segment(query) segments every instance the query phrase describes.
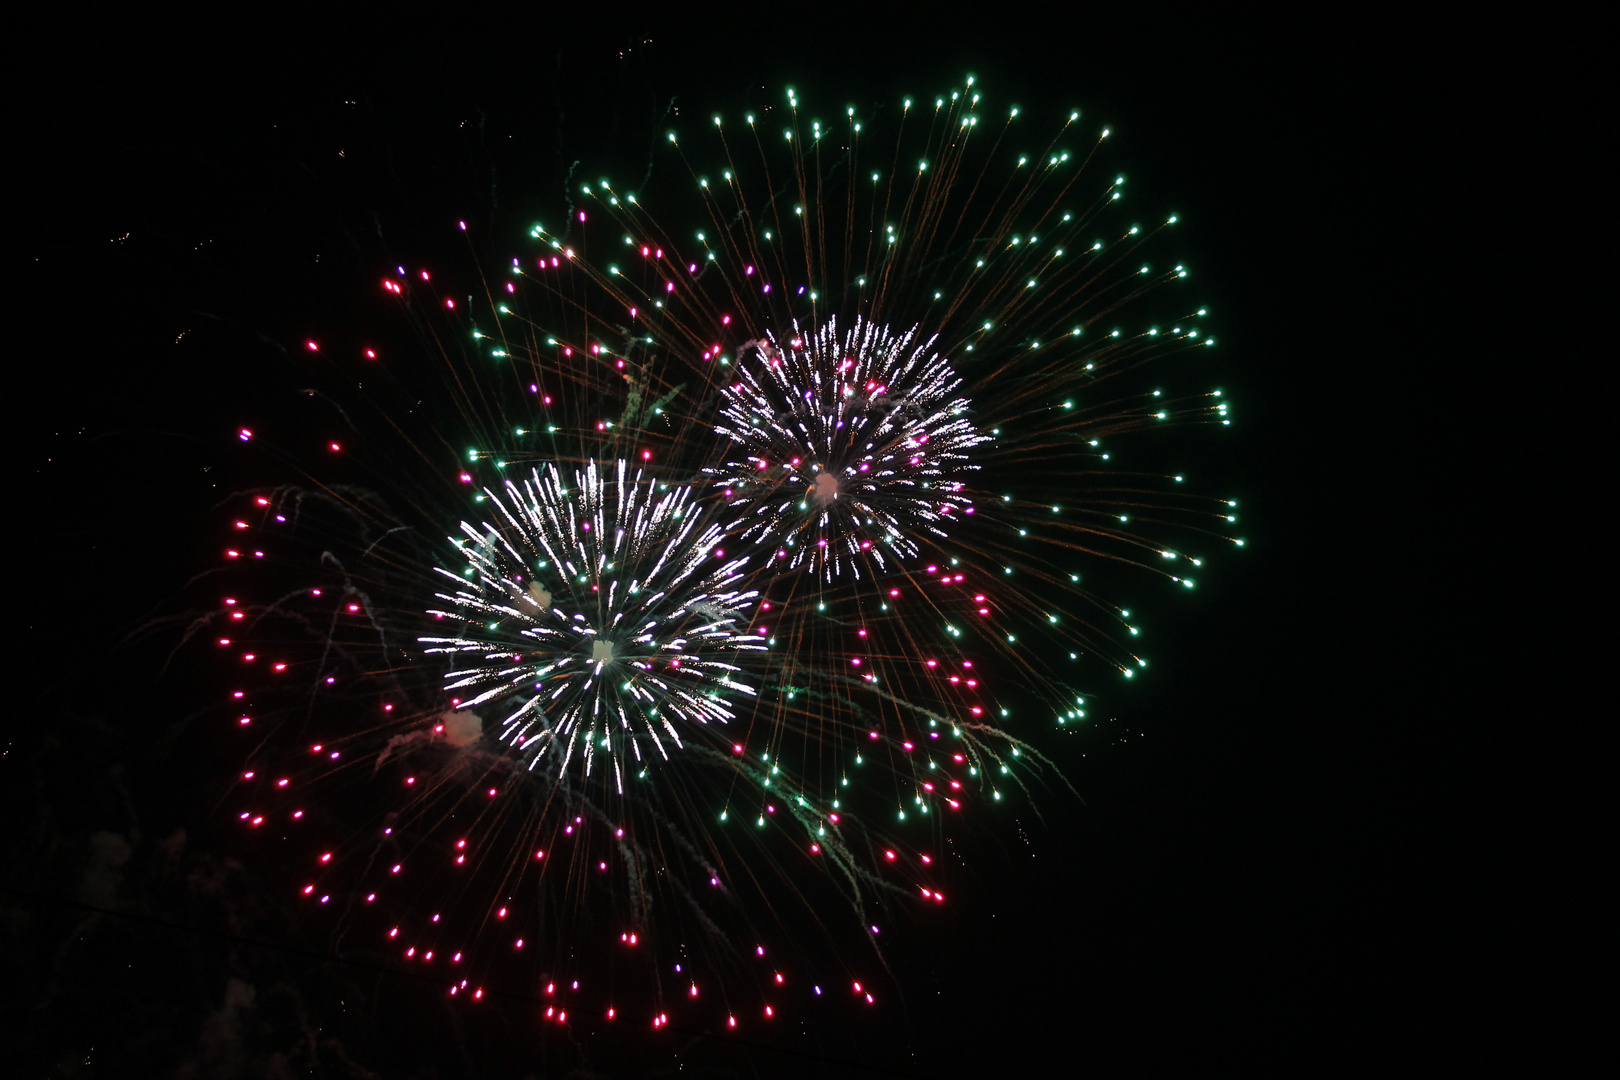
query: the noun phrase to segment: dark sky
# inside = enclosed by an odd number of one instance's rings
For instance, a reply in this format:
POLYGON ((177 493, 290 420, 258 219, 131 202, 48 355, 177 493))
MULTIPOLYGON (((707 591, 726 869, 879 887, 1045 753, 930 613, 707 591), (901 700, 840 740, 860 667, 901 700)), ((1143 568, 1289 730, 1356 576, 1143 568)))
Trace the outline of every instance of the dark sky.
POLYGON ((474 18, 310 13, 232 26, 84 15, 33 25, 12 114, 14 361, 24 513, 13 518, 25 646, 2 774, 9 825, 7 1022, 25 1027, 31 1075, 456 1076, 587 1075, 864 1075, 978 1076, 1229 1061, 1315 1072, 1325 1063, 1441 1062, 1497 1044, 1484 1000, 1530 947, 1503 905, 1492 780, 1479 744, 1512 692, 1490 693, 1480 667, 1498 646, 1483 571, 1507 542, 1469 519, 1481 501, 1524 489, 1510 452, 1511 365, 1564 362, 1571 347, 1520 326, 1536 299, 1504 281, 1561 273, 1518 245, 1551 223, 1527 162, 1556 161, 1576 185, 1598 152, 1577 111, 1596 85, 1578 22, 1307 13, 1273 18, 1078 8, 1054 20, 1019 5, 990 6, 966 20, 799 6, 741 19, 474 18), (1239 420, 1219 468, 1244 506, 1247 551, 1215 560, 1197 594, 1155 613, 1152 678, 1106 703, 1125 739, 1099 739, 1070 775, 1084 802, 1061 796, 985 852, 993 870, 963 892, 951 920, 899 950, 907 1000, 864 1027, 784 1035, 763 1048, 672 1035, 630 1047, 537 1030, 520 999, 462 1018, 440 1007, 436 989, 254 942, 299 942, 272 909, 231 898, 230 833, 211 818, 222 780, 186 732, 201 699, 181 668, 160 679, 164 641, 117 645, 206 561, 228 427, 305 335, 348 319, 387 252, 431 259, 441 221, 464 215, 509 232, 558 201, 562 174, 576 157, 635 169, 673 106, 698 117, 795 86, 819 101, 930 93, 970 70, 995 94, 1054 110, 1075 104, 1114 125, 1144 202, 1184 213, 1183 253, 1204 279, 1239 420), (1456 412, 1498 427, 1483 450, 1456 412), (332 1003, 359 987, 370 1004, 361 1018, 332 1003), (228 1004, 248 984, 257 1004, 228 1004))

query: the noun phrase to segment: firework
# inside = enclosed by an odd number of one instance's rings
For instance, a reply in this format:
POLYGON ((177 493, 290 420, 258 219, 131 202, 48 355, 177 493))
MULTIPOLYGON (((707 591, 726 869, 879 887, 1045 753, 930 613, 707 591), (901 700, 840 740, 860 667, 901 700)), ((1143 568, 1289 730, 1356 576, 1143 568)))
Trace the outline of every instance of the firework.
POLYGON ((669 490, 620 461, 607 479, 593 462, 568 480, 553 467, 488 495, 493 514, 476 526, 464 522, 456 543, 469 564, 461 574, 437 569, 459 587, 438 596, 453 607, 428 614, 465 623, 458 637, 423 636, 428 655, 447 654, 471 666, 450 668, 445 691, 472 695, 455 703, 464 710, 502 701, 516 706, 500 720, 500 737, 528 761, 560 744, 563 766, 581 749, 587 775, 598 751, 606 751, 620 794, 627 755, 638 769, 645 759, 643 745, 664 759, 688 737, 735 718, 727 697, 755 694, 753 686, 738 680, 737 654, 765 649, 745 607, 757 594, 739 590, 746 559, 726 560, 718 525, 701 526, 686 489, 669 490))
POLYGON ((1176 296, 1187 270, 1151 258, 1175 216, 1143 228, 1121 213, 1125 177, 1099 171, 1107 129, 1081 134, 1078 114, 1028 150, 1014 109, 993 122, 971 81, 924 110, 909 102, 882 120, 882 146, 852 109, 835 126, 804 116, 792 91, 781 137, 747 116, 740 142, 717 117, 711 171, 671 135, 693 185, 653 203, 600 180, 578 186, 565 229, 531 228, 532 246, 463 301, 426 270, 390 269, 382 288, 440 348, 416 371, 394 362, 392 390, 341 404, 349 456, 370 465, 339 483, 310 462, 295 481, 254 494, 227 560, 257 575, 197 626, 228 622, 218 648, 261 680, 235 697, 255 737, 242 771, 242 821, 302 836, 306 896, 359 914, 347 925, 395 959, 432 967, 458 995, 495 983, 534 985, 604 1016, 667 1024, 676 998, 702 1023, 737 1020, 707 987, 772 1017, 796 985, 819 993, 875 957, 879 927, 906 907, 941 905, 946 888, 932 853, 955 821, 1004 799, 1045 764, 1040 733, 1080 725, 1097 675, 1141 670, 1136 620, 1110 596, 1114 568, 1141 568, 1188 588, 1206 541, 1230 542, 1235 503, 1183 494, 1185 474, 1161 467, 1124 437, 1177 424, 1229 424, 1225 396, 1207 385, 1205 310, 1176 296), (804 923, 845 944, 822 951, 794 930, 804 923))
POLYGON ((807 561, 829 579, 844 567, 858 576, 864 562, 880 573, 886 566, 884 551, 901 558, 917 554, 916 536, 925 532, 944 539, 949 515, 972 513, 971 501, 963 495, 971 448, 985 440, 965 418, 969 403, 953 394, 960 383, 947 363, 910 333, 899 335, 859 321, 842 337, 833 318, 811 338, 796 332, 784 345, 773 340, 743 343, 742 352, 756 351, 756 362, 739 362, 731 392, 723 396, 715 433, 731 441, 726 462, 711 470, 712 484, 736 510, 735 527, 744 540, 780 548, 790 568, 807 561))

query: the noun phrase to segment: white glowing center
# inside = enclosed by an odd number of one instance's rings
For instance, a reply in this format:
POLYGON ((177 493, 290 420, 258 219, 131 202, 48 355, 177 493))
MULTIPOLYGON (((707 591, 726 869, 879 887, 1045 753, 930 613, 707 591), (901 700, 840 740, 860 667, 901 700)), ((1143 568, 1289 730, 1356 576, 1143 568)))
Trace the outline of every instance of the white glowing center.
POLYGON ((592 642, 591 660, 601 663, 611 662, 614 658, 613 644, 608 641, 597 639, 592 642))

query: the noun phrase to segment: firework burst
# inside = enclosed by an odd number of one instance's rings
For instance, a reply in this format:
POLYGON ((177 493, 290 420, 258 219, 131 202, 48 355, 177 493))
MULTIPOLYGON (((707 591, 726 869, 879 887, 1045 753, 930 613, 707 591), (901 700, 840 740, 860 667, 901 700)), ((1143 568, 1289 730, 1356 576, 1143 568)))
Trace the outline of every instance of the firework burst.
POLYGON ((487 494, 492 513, 477 525, 462 523, 462 537, 451 539, 468 560, 463 573, 436 568, 459 587, 438 596, 452 607, 428 612, 434 618, 462 620, 465 629, 457 637, 423 636, 427 654, 455 657, 444 687, 465 710, 502 701, 513 707, 500 722, 500 737, 528 761, 559 746, 564 767, 580 748, 587 776, 599 751, 610 757, 617 790, 623 792, 623 771, 683 747, 683 739, 735 718, 729 697, 755 695, 754 686, 739 680, 738 655, 766 649, 744 606, 758 594, 738 588, 747 559, 725 559, 720 526, 700 523, 688 490, 658 483, 620 460, 606 477, 594 461, 575 473, 571 483, 553 466, 487 494))
POLYGON ((744 540, 777 547, 791 568, 805 562, 828 578, 845 569, 858 576, 864 562, 880 573, 886 566, 885 551, 899 558, 915 555, 920 533, 945 538, 944 526, 953 514, 972 514, 972 503, 963 493, 971 448, 985 440, 965 418, 969 402, 954 395, 960 382, 944 358, 930 352, 931 341, 915 344, 915 331, 899 335, 857 319, 854 329, 841 336, 831 318, 813 337, 796 332, 784 345, 772 339, 744 343, 740 352, 756 354, 753 362, 739 362, 731 392, 724 395, 715 431, 733 444, 723 464, 710 470, 711 483, 735 509, 735 526, 744 540))

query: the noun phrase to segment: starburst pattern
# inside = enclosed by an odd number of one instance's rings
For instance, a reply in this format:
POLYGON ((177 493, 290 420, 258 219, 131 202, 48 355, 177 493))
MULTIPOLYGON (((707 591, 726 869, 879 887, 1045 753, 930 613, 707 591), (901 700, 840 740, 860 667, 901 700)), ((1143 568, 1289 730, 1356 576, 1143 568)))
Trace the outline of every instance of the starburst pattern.
POLYGON ((863 561, 879 572, 886 566, 885 550, 901 558, 917 554, 917 538, 923 531, 944 539, 950 516, 974 512, 962 478, 972 469, 967 451, 986 440, 967 419, 968 401, 954 394, 961 382, 930 340, 917 343, 915 330, 900 334, 861 319, 843 336, 831 318, 815 335, 805 335, 796 327, 785 348, 773 336, 743 346, 755 352, 755 363, 739 363, 735 382, 724 397, 715 431, 733 443, 724 463, 708 471, 736 514, 736 525, 745 540, 777 546, 791 568, 806 563, 829 578, 846 569, 858 578, 863 561))
POLYGON ((729 697, 756 694, 733 658, 766 649, 744 606, 758 594, 739 588, 747 559, 725 559, 721 528, 694 510, 690 490, 657 483, 620 459, 607 477, 594 461, 575 473, 572 484, 552 465, 487 494, 494 513, 477 525, 463 522, 457 545, 469 564, 462 573, 435 568, 461 587, 438 597, 452 606, 429 615, 465 621, 463 633, 452 637, 423 636, 429 654, 449 654, 472 666, 451 668, 444 689, 474 694, 458 705, 464 709, 501 701, 514 706, 500 723, 500 737, 530 761, 560 744, 564 767, 581 748, 586 776, 599 750, 608 754, 620 792, 628 756, 643 763, 645 744, 665 759, 691 733, 734 719, 729 697))

